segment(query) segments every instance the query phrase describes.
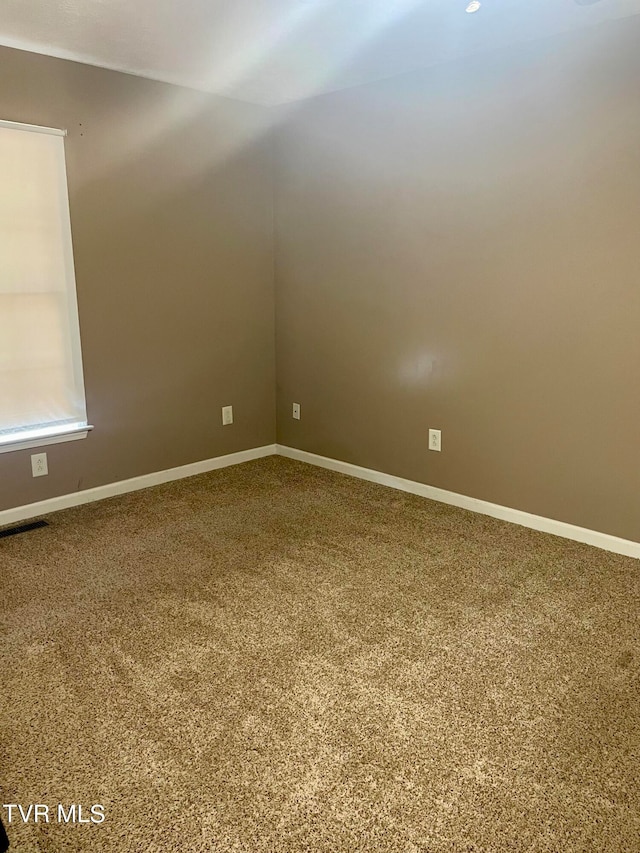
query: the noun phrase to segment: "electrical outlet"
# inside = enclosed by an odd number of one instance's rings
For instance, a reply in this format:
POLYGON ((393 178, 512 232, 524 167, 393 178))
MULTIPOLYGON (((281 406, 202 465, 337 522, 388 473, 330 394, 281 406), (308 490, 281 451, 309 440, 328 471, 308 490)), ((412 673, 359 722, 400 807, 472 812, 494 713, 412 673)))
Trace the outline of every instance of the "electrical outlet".
POLYGON ((31 455, 32 476, 36 477, 48 475, 47 453, 42 453, 31 455))
POLYGON ((222 407, 222 425, 228 425, 233 424, 233 407, 230 405, 222 407))
POLYGON ((301 408, 299 403, 293 403, 293 413, 292 415, 294 419, 300 420, 301 416, 301 408))
POLYGON ((441 430, 435 429, 429 429, 429 450, 434 451, 441 451, 441 430))

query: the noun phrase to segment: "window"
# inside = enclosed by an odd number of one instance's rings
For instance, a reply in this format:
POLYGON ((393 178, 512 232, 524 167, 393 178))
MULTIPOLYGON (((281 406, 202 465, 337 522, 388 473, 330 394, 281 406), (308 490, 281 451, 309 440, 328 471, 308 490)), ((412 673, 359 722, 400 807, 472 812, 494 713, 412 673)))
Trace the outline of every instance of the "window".
POLYGON ((0 121, 0 452, 85 437, 88 431, 82 367, 64 151, 64 131, 0 121))

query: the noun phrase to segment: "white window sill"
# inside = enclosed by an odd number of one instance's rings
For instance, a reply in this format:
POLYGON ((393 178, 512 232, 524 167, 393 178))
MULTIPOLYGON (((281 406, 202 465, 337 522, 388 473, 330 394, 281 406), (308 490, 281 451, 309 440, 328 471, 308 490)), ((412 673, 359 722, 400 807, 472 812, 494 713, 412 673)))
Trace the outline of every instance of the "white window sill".
POLYGON ((56 432, 48 432, 40 435, 27 433, 8 440, 4 440, 0 439, 0 453, 15 451, 30 448, 34 448, 86 438, 89 432, 94 427, 90 425, 86 425, 69 429, 62 428, 56 432))

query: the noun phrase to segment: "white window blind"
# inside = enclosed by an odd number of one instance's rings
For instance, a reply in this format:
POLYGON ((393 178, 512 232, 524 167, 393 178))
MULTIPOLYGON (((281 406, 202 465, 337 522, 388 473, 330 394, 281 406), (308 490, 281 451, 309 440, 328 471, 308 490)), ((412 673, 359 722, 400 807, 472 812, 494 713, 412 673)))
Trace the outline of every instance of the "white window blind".
POLYGON ((47 443, 61 436, 82 437, 88 428, 83 380, 65 163, 63 131, 0 121, 0 450, 47 443))

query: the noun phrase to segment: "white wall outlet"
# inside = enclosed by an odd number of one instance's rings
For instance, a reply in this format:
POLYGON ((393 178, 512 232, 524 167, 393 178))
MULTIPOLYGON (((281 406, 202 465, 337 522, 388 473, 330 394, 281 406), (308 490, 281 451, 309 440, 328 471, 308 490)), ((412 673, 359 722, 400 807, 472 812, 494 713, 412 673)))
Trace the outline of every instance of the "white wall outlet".
POLYGON ((293 410, 292 417, 295 419, 300 420, 301 416, 301 408, 299 403, 293 403, 293 410))
POLYGON ((47 454, 45 453, 31 455, 32 476, 36 477, 48 475, 48 471, 47 454))
POLYGON ((441 430, 435 429, 429 429, 429 450, 434 451, 441 451, 441 430))
POLYGON ((222 425, 228 425, 233 424, 233 407, 230 405, 222 407, 222 425))

